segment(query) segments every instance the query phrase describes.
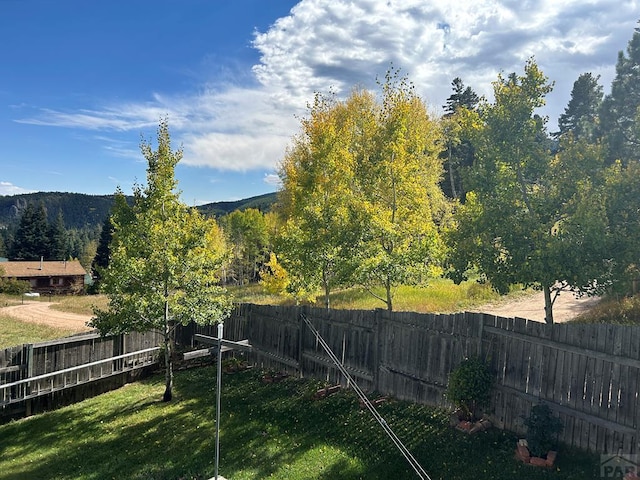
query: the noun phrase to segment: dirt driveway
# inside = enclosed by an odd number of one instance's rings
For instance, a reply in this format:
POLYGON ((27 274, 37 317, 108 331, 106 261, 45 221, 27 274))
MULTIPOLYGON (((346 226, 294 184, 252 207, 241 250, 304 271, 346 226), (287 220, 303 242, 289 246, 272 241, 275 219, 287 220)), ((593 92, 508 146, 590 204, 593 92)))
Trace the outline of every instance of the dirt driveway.
MULTIPOLYGON (((55 327, 67 329, 76 332, 83 332, 91 330, 86 324, 90 320, 91 316, 58 311, 50 308, 54 303, 38 301, 26 301, 24 304, 0 308, 0 314, 26 322, 45 324, 55 327)), ((537 292, 519 299, 485 305, 474 310, 474 311, 508 317, 519 317, 544 322, 544 298, 542 292, 537 292)), ((554 305, 554 321, 559 323, 568 321, 594 306, 600 299, 587 297, 575 298, 570 292, 565 292, 558 297, 554 305)))
POLYGON ((55 310, 50 308, 55 303, 36 301, 25 301, 24 304, 11 306, 0 308, 0 315, 9 317, 26 322, 45 324, 54 327, 67 329, 76 332, 83 332, 93 330, 86 325, 92 316, 86 315, 82 315, 55 310))
MULTIPOLYGON (((545 317, 544 306, 544 294, 541 292, 537 292, 519 299, 485 305, 474 310, 474 311, 496 315, 509 318, 514 317, 518 317, 543 322, 545 317)), ((553 307, 554 322, 559 323, 565 322, 572 319, 596 305, 600 299, 596 297, 588 297, 576 298, 571 292, 563 292, 556 300, 553 307)))

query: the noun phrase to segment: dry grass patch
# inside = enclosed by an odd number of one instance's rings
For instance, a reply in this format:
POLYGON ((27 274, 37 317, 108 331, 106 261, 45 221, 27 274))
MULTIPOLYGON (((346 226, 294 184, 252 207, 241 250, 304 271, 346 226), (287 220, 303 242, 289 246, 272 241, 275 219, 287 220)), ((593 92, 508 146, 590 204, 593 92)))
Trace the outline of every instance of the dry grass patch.
POLYGON ((572 322, 585 323, 599 323, 629 325, 640 325, 640 294, 632 297, 612 298, 606 298, 600 301, 597 305, 587 312, 575 318, 572 322))
POLYGON ((60 311, 84 315, 92 315, 94 306, 105 310, 106 309, 108 302, 106 295, 82 295, 78 296, 59 296, 52 299, 55 303, 51 308, 60 311))

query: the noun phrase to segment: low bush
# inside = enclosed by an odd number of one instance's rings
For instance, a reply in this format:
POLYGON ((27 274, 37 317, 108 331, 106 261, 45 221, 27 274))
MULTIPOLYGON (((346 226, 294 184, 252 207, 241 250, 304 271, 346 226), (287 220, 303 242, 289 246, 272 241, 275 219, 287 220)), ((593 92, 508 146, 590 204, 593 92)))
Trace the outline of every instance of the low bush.
POLYGON ((476 420, 479 418, 481 409, 489 405, 493 379, 486 363, 477 358, 471 357, 463 360, 451 373, 445 395, 448 400, 455 405, 461 420, 476 420))
POLYGON ((31 287, 29 282, 21 280, 1 278, 0 281, 0 293, 11 295, 22 295, 30 291, 31 287))
POLYGON ((533 456, 540 457, 544 457, 549 451, 557 449, 557 438, 563 427, 562 421, 553 415, 548 405, 541 404, 533 406, 528 417, 524 418, 524 423, 527 428, 527 441, 529 450, 533 456))

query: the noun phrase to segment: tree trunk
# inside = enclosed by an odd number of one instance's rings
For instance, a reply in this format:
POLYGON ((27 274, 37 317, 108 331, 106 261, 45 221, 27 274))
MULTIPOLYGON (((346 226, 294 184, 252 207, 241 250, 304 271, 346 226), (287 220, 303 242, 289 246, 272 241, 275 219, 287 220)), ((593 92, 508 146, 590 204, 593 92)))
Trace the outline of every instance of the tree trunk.
POLYGON ((173 381, 172 346, 169 321, 168 302, 165 302, 164 325, 164 335, 165 369, 165 391, 163 397, 163 402, 168 402, 172 400, 172 391, 173 381))
POLYGON ((323 271, 323 280, 325 307, 328 311, 330 308, 330 287, 328 279, 327 271, 323 271))
POLYGON ((455 186, 454 176, 452 160, 452 148, 453 147, 449 146, 448 157, 449 177, 452 195, 452 198, 457 199, 458 197, 455 186))
POLYGON ((551 297, 551 288, 544 284, 543 288, 545 303, 545 322, 548 324, 553 324, 553 303, 551 297))
POLYGON ((165 335, 165 391, 163 395, 163 401, 168 402, 172 400, 173 371, 172 358, 171 345, 171 341, 165 335))
POLYGON ((385 283, 386 297, 388 298, 386 299, 387 309, 389 312, 393 311, 392 299, 391 288, 391 283, 388 279, 385 283))
POLYGON ((325 307, 328 311, 330 308, 330 289, 327 287, 325 287, 325 307))

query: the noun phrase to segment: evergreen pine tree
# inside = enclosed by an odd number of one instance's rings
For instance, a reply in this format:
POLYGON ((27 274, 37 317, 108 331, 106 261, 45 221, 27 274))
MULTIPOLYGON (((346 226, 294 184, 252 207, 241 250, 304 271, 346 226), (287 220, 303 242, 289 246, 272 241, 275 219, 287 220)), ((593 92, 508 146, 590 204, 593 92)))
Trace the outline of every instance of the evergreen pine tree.
POLYGON ((637 27, 627 47, 627 56, 623 51, 619 51, 616 69, 616 75, 612 83, 610 94, 606 96, 603 102, 600 116, 602 127, 602 132, 607 144, 607 159, 609 163, 619 160, 625 165, 632 159, 640 158, 640 117, 639 113, 640 103, 640 29, 637 27))
POLYGON ((103 223, 100 237, 98 242, 95 256, 92 263, 92 269, 97 283, 99 284, 101 276, 101 272, 108 267, 110 254, 110 245, 112 238, 114 228, 110 216, 105 218, 103 223))
POLYGON ((28 260, 32 261, 47 257, 49 249, 48 227, 45 207, 42 202, 37 208, 30 202, 24 211, 14 238, 9 257, 13 260, 28 260))
POLYGON ((594 76, 590 73, 584 73, 574 82, 570 100, 562 115, 560 115, 558 123, 559 131, 553 135, 558 138, 571 132, 575 140, 586 140, 591 143, 596 140, 598 121, 598 114, 601 107, 603 95, 603 87, 598 83, 600 76, 594 76))
POLYGON ((68 256, 68 248, 67 233, 64 224, 63 216, 61 211, 59 211, 57 216, 55 222, 50 225, 48 230, 49 238, 49 251, 47 257, 50 260, 66 260, 68 256))
POLYGON ((460 78, 456 77, 452 82, 453 93, 448 98, 444 107, 445 113, 442 124, 446 143, 446 148, 442 154, 444 170, 444 174, 440 183, 441 189, 448 198, 460 198, 463 202, 465 191, 461 172, 473 164, 474 152, 471 142, 465 136, 462 119, 464 110, 475 111, 481 99, 470 87, 466 87, 460 78))
POLYGON ((460 108, 466 108, 473 111, 477 106, 481 98, 469 87, 465 87, 463 82, 458 76, 452 81, 453 93, 448 98, 444 107, 446 114, 444 115, 452 115, 460 108))

